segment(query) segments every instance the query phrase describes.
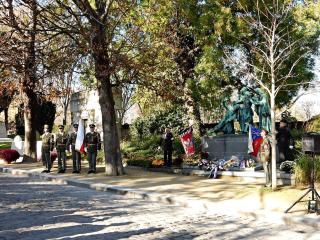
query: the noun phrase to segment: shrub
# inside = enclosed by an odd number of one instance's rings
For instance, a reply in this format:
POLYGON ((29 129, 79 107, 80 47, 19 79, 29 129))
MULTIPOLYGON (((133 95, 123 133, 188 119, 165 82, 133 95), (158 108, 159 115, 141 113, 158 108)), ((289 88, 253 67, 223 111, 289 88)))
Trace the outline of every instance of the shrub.
POLYGON ((294 172, 295 162, 293 161, 286 161, 282 162, 280 166, 280 170, 285 172, 288 173, 292 173, 294 172))
POLYGON ((0 150, 0 159, 4 160, 6 163, 10 164, 12 162, 17 160, 20 156, 20 155, 16 150, 8 149, 3 149, 5 150, 0 150))
POLYGON ((185 114, 182 108, 178 106, 168 110, 158 111, 148 116, 138 118, 133 124, 131 130, 131 136, 141 139, 144 137, 154 135, 163 134, 165 127, 170 127, 175 135, 182 129, 184 128, 184 124, 186 121, 184 118, 185 114))
POLYGON ((302 154, 297 157, 296 162, 294 169, 296 181, 297 183, 306 184, 310 184, 311 180, 311 178, 310 178, 313 165, 313 160, 314 162, 316 175, 315 180, 318 181, 320 180, 320 159, 319 157, 315 157, 314 159, 310 156, 305 154, 302 154))
POLYGON ((154 159, 152 162, 152 166, 155 167, 160 167, 164 166, 164 160, 160 159, 154 159))
POLYGON ((136 166, 148 168, 152 167, 152 162, 153 161, 149 160, 135 159, 137 160, 130 159, 132 160, 127 160, 128 167, 129 166, 136 166))

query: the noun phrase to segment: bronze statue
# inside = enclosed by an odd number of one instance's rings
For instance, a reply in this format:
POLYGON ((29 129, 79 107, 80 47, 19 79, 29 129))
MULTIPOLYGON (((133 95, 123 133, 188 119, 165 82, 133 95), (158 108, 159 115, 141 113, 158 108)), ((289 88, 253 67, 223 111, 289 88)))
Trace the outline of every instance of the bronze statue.
POLYGON ((234 126, 234 121, 237 117, 237 111, 239 107, 239 106, 236 102, 232 102, 228 104, 227 105, 228 101, 226 98, 223 101, 223 106, 226 110, 226 113, 223 119, 213 128, 213 132, 222 132, 225 134, 233 134, 235 133, 234 126))
POLYGON ((259 117, 259 129, 263 128, 270 132, 271 126, 271 120, 269 100, 268 96, 261 88, 257 88, 253 89, 244 85, 239 92, 237 101, 230 102, 227 98, 224 98, 222 102, 223 107, 227 110, 224 118, 210 131, 214 133, 221 132, 225 134, 235 134, 234 124, 234 120, 237 119, 240 125, 241 132, 246 134, 249 130, 249 125, 253 123, 253 114, 252 105, 255 105, 255 111, 259 117))
POLYGON ((253 117, 252 102, 251 100, 253 95, 249 89, 249 88, 244 86, 240 91, 238 96, 238 100, 237 102, 239 105, 239 111, 238 109, 237 119, 240 125, 241 132, 243 133, 247 133, 249 130, 249 125, 252 124, 253 124, 253 117))
POLYGON ((259 127, 260 129, 264 128, 265 129, 269 132, 271 131, 271 120, 270 107, 268 95, 260 88, 257 88, 254 90, 256 95, 251 99, 252 102, 255 106, 255 110, 257 114, 259 117, 259 127))

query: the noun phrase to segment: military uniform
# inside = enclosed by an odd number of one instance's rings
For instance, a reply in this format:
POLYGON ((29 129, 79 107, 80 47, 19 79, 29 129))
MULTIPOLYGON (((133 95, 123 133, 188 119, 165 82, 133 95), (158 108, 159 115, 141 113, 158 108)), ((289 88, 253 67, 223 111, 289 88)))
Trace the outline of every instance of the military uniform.
POLYGON ((75 147, 77 135, 78 124, 74 124, 75 131, 72 133, 70 135, 68 143, 68 146, 71 146, 72 157, 73 163, 73 173, 80 173, 81 169, 81 156, 80 152, 75 149, 75 147))
POLYGON ((259 154, 259 159, 263 165, 264 171, 265 172, 266 186, 270 187, 271 185, 271 163, 270 159, 271 149, 271 145, 269 140, 268 137, 264 137, 260 147, 259 154))
MULTIPOLYGON (((69 136, 67 133, 63 132, 63 133, 60 132, 56 134, 55 141, 55 146, 57 151, 58 161, 58 173, 65 173, 66 169, 66 153, 69 136)), ((63 129, 64 128, 62 124, 61 126, 60 124, 59 129, 63 129)))
MULTIPOLYGON (((41 136, 42 142, 42 146, 41 150, 42 156, 42 162, 45 169, 43 172, 50 172, 52 165, 50 152, 53 150, 54 141, 54 137, 52 133, 46 132, 41 136)), ((46 124, 45 126, 48 130, 48 126, 46 124)))
MULTIPOLYGON (((89 165, 89 169, 88 173, 96 173, 96 165, 97 151, 100 150, 101 150, 101 141, 100 134, 94 131, 95 132, 90 132, 85 135, 85 145, 87 149, 88 159, 89 165)), ((94 128, 96 126, 92 124, 91 123, 90 128, 94 128)))

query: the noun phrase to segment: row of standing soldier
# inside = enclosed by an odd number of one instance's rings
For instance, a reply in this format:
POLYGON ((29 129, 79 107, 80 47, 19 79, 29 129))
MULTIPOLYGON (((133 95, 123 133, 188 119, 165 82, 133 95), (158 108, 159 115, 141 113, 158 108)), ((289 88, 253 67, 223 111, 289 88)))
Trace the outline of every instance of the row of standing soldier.
MULTIPOLYGON (((52 167, 51 152, 55 147, 57 152, 58 162, 58 173, 65 173, 67 168, 66 163, 66 151, 69 151, 71 147, 73 167, 73 173, 80 173, 81 169, 81 153, 75 148, 78 130, 78 124, 73 124, 74 131, 70 135, 64 132, 64 126, 59 124, 59 132, 55 135, 49 132, 49 126, 47 125, 44 126, 44 133, 42 136, 42 161, 45 168, 46 169, 42 172, 49 173, 52 167)), ((95 124, 89 124, 90 130, 85 136, 84 141, 84 145, 87 151, 87 155, 89 164, 89 169, 88 174, 92 173, 96 173, 96 164, 97 154, 98 150, 101 150, 101 141, 100 134, 95 131, 95 124)))

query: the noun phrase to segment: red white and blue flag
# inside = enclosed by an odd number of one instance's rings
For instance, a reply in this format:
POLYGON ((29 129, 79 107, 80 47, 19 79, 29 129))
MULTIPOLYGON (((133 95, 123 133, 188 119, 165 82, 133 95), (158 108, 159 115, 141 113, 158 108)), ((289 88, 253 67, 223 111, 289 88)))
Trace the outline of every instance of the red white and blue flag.
POLYGON ((248 141, 248 153, 250 153, 255 157, 257 156, 263 139, 260 134, 261 132, 261 130, 257 128, 253 127, 250 124, 249 128, 248 141))
POLYGON ((193 136, 193 131, 192 127, 190 127, 182 131, 181 135, 180 133, 180 138, 186 154, 187 156, 191 155, 195 153, 195 148, 193 136))

